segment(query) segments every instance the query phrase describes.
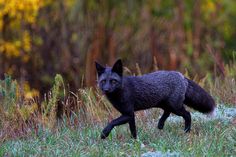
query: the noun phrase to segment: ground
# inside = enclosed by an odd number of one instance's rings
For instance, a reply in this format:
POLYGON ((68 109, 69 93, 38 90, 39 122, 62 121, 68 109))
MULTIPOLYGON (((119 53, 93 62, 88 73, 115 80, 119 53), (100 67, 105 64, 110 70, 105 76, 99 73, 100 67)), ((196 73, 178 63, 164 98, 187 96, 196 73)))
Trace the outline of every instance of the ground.
POLYGON ((192 116, 192 129, 190 133, 184 133, 183 128, 183 121, 181 117, 173 115, 168 119, 163 130, 158 130, 157 125, 158 115, 155 119, 155 113, 159 114, 160 110, 156 111, 155 109, 146 111, 141 115, 146 118, 138 118, 137 122, 138 134, 138 139, 136 140, 132 139, 127 125, 125 125, 115 128, 107 139, 103 140, 100 139, 100 133, 105 123, 90 124, 86 125, 82 124, 78 127, 73 129, 61 126, 61 128, 54 132, 45 130, 39 130, 38 136, 34 135, 26 138, 15 139, 10 141, 6 141, 1 145, 0 152, 0 156, 59 156, 142 156, 146 157, 159 156, 232 156, 236 155, 236 127, 233 122, 236 116, 236 108, 230 107, 226 107, 223 105, 218 105, 214 116, 210 117, 197 112, 191 112, 192 116))

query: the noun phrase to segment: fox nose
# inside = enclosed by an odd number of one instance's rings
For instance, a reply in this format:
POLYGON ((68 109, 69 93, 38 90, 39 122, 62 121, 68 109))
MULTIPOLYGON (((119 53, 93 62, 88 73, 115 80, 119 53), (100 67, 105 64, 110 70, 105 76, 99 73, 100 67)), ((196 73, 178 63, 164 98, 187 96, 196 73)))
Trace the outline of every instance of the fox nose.
POLYGON ((106 88, 102 90, 105 92, 109 92, 109 88, 106 88))

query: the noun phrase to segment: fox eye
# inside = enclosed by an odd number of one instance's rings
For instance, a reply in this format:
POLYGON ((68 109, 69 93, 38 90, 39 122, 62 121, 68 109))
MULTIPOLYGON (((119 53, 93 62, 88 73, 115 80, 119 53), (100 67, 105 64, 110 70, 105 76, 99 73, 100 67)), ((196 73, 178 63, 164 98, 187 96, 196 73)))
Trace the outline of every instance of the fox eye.
POLYGON ((102 79, 101 84, 105 84, 106 80, 103 80, 102 79))
POLYGON ((118 81, 114 79, 112 80, 111 81, 112 84, 116 84, 117 82, 118 81))

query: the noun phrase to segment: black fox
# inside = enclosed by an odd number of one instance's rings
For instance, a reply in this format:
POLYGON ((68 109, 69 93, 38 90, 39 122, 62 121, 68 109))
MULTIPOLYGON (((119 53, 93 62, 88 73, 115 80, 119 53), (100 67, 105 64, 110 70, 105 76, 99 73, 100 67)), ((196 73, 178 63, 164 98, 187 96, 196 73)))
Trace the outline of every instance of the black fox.
POLYGON ((185 127, 184 131, 189 132, 191 128, 191 117, 190 112, 185 110, 184 104, 189 106, 203 113, 209 113, 213 112, 216 105, 212 97, 202 88, 194 82, 184 77, 180 72, 174 71, 159 71, 140 76, 123 76, 123 67, 120 59, 111 67, 104 67, 96 62, 96 66, 98 77, 98 86, 106 96, 112 104, 122 115, 116 119, 112 120, 103 130, 101 136, 102 139, 106 138, 114 127, 122 124, 129 123, 130 130, 133 137, 137 138, 136 128, 135 123, 135 116, 134 112, 137 111, 155 107, 158 108, 162 108, 164 112, 159 121, 158 126, 159 129, 163 129, 165 121, 169 117, 170 113, 173 113, 184 118, 185 122, 185 127))

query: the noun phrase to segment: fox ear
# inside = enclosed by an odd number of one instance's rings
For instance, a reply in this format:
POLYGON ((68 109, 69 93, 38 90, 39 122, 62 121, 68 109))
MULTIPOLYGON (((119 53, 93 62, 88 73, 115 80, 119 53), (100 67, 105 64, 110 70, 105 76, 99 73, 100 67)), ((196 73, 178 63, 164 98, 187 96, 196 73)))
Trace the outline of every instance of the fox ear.
POLYGON ((104 67, 95 61, 95 64, 98 75, 99 77, 103 72, 104 74, 105 68, 106 67, 104 67))
POLYGON ((121 76, 123 75, 123 68, 121 59, 118 59, 115 63, 112 68, 112 71, 116 73, 121 76))

